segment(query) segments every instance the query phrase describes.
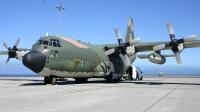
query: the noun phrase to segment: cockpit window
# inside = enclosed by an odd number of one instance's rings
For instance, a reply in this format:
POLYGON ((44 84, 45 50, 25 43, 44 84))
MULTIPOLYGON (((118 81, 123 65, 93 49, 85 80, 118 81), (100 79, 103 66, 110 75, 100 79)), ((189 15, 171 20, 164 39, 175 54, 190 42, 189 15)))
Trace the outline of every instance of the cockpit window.
POLYGON ((34 44, 36 45, 40 45, 41 44, 43 40, 39 40, 34 44))
POLYGON ((57 43, 58 47, 61 47, 60 43, 57 43))
POLYGON ((57 47, 57 43, 55 42, 53 42, 53 46, 56 47, 57 47))
POLYGON ((49 42, 49 46, 52 46, 52 42, 49 42))
POLYGON ((50 39, 49 46, 57 47, 61 47, 61 44, 59 40, 57 39, 50 39))
POLYGON ((49 41, 44 40, 42 44, 47 45, 49 44, 49 41))

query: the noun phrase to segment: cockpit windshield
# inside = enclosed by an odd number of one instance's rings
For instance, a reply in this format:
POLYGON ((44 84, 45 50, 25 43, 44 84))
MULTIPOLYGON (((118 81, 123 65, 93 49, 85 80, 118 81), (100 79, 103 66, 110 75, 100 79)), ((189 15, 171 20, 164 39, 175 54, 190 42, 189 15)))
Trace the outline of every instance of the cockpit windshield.
POLYGON ((39 40, 34 44, 37 45, 41 45, 41 44, 54 47, 61 47, 61 42, 57 39, 50 39, 50 41, 44 40, 39 40))
POLYGON ((36 45, 40 45, 43 41, 44 40, 39 40, 34 44, 36 45))
POLYGON ((57 39, 50 39, 49 46, 57 47, 61 47, 61 44, 59 40, 57 39))
POLYGON ((42 44, 47 45, 49 44, 49 41, 44 40, 42 44))

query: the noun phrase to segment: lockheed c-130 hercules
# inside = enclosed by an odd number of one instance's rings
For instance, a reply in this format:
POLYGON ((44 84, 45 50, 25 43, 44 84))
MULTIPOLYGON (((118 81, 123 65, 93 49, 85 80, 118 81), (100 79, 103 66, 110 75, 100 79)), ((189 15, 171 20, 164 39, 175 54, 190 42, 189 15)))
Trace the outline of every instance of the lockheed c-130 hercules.
POLYGON ((118 29, 114 29, 118 40, 118 44, 97 45, 93 45, 88 43, 78 41, 60 36, 51 36, 47 34, 45 37, 39 39, 32 47, 32 49, 23 49, 17 48, 20 39, 18 39, 13 48, 9 47, 6 43, 2 43, 9 51, 1 51, 0 54, 8 54, 8 58, 5 64, 7 65, 10 58, 15 58, 23 62, 23 65, 38 74, 44 76, 44 84, 50 84, 55 85, 58 78, 74 78, 76 82, 87 82, 88 78, 107 78, 108 82, 112 81, 116 81, 120 79, 127 69, 129 69, 131 64, 135 61, 136 57, 143 58, 147 58, 153 63, 160 64, 164 64, 166 60, 165 56, 166 57, 170 57, 175 56, 178 64, 182 63, 180 55, 184 48, 200 47, 200 40, 194 40, 197 39, 197 35, 193 35, 180 39, 175 39, 175 37, 171 22, 167 23, 167 26, 171 40, 172 41, 156 42, 151 42, 139 43, 141 39, 139 38, 134 38, 134 29, 132 19, 130 16, 128 23, 126 34, 124 43, 122 40, 118 29), (160 50, 169 50, 171 49, 174 54, 172 55, 161 55, 160 50), (137 55, 136 52, 155 51, 148 55, 137 55))

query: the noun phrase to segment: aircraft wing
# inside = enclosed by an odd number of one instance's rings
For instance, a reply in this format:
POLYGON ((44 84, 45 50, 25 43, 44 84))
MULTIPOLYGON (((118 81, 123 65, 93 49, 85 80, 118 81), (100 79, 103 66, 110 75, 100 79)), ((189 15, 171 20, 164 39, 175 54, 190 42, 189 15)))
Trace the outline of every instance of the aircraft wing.
MULTIPOLYGON (((162 42, 153 42, 139 43, 135 45, 136 52, 142 52, 149 51, 153 51, 153 47, 157 45, 169 43, 171 41, 166 41, 162 42)), ((196 41, 184 42, 183 44, 184 48, 189 48, 200 47, 200 40, 194 40, 196 41)), ((163 49, 161 50, 168 50, 172 48, 173 47, 167 47, 163 49)))
MULTIPOLYGON (((160 42, 149 42, 139 43, 135 45, 134 44, 136 52, 140 52, 153 51, 153 47, 157 45, 169 43, 171 41, 164 41, 160 42)), ((193 40, 195 41, 185 42, 183 44, 184 48, 191 48, 200 47, 200 40, 193 40)), ((111 49, 120 46, 117 44, 114 44, 110 45, 105 45, 107 49, 111 49)), ((172 48, 171 46, 169 47, 167 47, 161 50, 168 50, 172 48)))

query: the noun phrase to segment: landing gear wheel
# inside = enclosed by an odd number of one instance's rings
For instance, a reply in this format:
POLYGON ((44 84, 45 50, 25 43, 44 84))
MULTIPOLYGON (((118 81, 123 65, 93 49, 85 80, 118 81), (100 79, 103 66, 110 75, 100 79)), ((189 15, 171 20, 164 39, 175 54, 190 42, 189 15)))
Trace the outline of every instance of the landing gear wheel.
POLYGON ((54 76, 50 76, 49 79, 49 83, 52 85, 56 85, 57 81, 56 77, 54 76))
POLYGON ((49 77, 44 77, 44 82, 45 86, 46 84, 50 84, 49 81, 49 77))
POLYGON ((107 82, 110 83, 112 82, 112 79, 111 78, 107 78, 107 82))
POLYGON ((111 83, 112 81, 112 75, 113 77, 112 71, 109 76, 106 78, 108 83, 111 83))
POLYGON ((141 76, 140 80, 143 80, 143 76, 141 76))

